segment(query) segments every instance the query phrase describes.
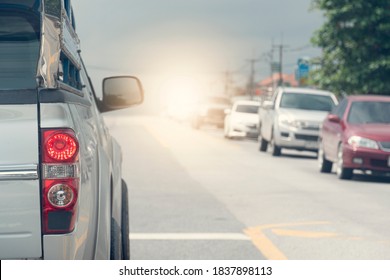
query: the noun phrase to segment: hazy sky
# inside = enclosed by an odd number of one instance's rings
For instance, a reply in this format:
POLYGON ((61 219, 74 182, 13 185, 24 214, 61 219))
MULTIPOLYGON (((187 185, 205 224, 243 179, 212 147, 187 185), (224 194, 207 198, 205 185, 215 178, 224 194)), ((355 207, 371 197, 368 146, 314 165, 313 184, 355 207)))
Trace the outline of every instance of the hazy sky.
MULTIPOLYGON (((82 55, 96 84, 104 76, 112 74, 131 74, 139 76, 143 80, 146 91, 150 96, 163 95, 175 84, 199 84, 198 90, 209 91, 215 94, 223 88, 223 71, 231 71, 233 84, 245 86, 250 70, 248 59, 261 58, 263 54, 271 50, 272 43, 288 45, 283 53, 283 66, 287 73, 292 73, 297 59, 302 56, 313 56, 319 54, 319 50, 310 46, 310 39, 314 31, 320 27, 323 21, 319 11, 310 11, 311 0, 131 0, 72 0, 76 19, 77 29, 81 42, 82 55)), ((263 60, 256 63, 256 81, 269 75, 270 69, 269 63, 263 60)), ((274 60, 278 60, 279 54, 275 49, 274 60)), ((95 86, 100 89, 100 84, 95 86)))

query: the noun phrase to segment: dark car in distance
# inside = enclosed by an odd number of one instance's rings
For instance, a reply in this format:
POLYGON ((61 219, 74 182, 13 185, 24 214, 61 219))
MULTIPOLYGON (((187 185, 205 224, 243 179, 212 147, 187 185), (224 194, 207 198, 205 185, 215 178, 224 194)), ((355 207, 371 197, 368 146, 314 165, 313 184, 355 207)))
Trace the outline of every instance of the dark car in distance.
POLYGON ((386 96, 361 95, 347 97, 330 113, 324 121, 320 133, 318 158, 320 171, 324 173, 331 173, 333 163, 336 163, 336 174, 341 179, 351 179, 353 175, 353 170, 369 171, 372 173, 385 173, 390 172, 390 97, 386 96))
POLYGON ((219 128, 224 128, 225 110, 231 107, 231 103, 229 98, 225 96, 210 96, 200 102, 197 107, 192 114, 191 119, 191 124, 193 128, 198 129, 205 125, 213 125, 219 128))

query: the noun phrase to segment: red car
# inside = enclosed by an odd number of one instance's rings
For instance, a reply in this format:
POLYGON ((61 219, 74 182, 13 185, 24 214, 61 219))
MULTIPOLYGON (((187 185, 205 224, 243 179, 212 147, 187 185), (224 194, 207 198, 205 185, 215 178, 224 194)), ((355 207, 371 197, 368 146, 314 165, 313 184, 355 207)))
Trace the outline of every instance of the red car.
POLYGON ((320 133, 318 158, 320 171, 324 173, 330 173, 334 162, 336 165, 336 174, 341 179, 352 179, 354 169, 366 171, 371 171, 372 174, 390 172, 390 97, 386 96, 375 96, 365 95, 363 96, 350 96, 344 99, 326 118, 323 123, 320 133))

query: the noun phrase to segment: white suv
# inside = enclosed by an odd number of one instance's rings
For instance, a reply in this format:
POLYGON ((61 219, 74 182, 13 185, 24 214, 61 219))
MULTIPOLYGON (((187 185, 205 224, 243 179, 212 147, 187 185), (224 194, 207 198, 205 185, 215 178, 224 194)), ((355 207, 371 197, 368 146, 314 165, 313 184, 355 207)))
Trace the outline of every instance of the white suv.
POLYGON ((259 116, 261 116, 259 122, 259 135, 260 145, 259 150, 263 152, 267 150, 269 143, 271 147, 271 152, 273 156, 280 156, 282 148, 300 150, 305 150, 317 152, 318 148, 318 140, 320 125, 327 115, 338 102, 336 97, 332 92, 306 88, 298 88, 280 87, 276 89, 271 101, 264 101, 260 109, 259 116))
POLYGON ((53 0, 49 1, 33 0, 0 0, 0 129, 2 133, 0 144, 0 259, 129 259, 129 236, 128 191, 121 174, 121 151, 119 145, 110 135, 101 116, 102 112, 124 108, 143 102, 143 93, 139 80, 133 77, 116 77, 106 78, 103 83, 103 100, 98 100, 80 55, 79 42, 75 29, 75 20, 69 0, 53 0))
POLYGON ((258 101, 248 100, 237 100, 233 105, 231 109, 226 109, 225 111, 224 134, 225 138, 229 139, 235 137, 245 137, 257 139, 258 137, 258 111, 260 103, 258 101))

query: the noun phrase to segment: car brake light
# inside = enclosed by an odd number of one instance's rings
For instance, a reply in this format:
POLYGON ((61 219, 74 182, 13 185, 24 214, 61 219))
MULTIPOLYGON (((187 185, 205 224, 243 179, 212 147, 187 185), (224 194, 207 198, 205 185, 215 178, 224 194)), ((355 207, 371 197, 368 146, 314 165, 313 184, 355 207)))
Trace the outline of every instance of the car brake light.
POLYGON ((57 131, 53 131, 49 130, 44 132, 44 161, 48 162, 53 161, 65 162, 66 161, 72 161, 77 154, 78 150, 78 144, 73 132, 71 130, 57 131))
POLYGON ((43 204, 42 208, 43 218, 43 234, 53 234, 68 233, 74 230, 77 216, 77 204, 79 188, 79 181, 80 177, 78 153, 79 151, 79 143, 73 130, 69 129, 44 129, 42 132, 42 172, 43 204))

